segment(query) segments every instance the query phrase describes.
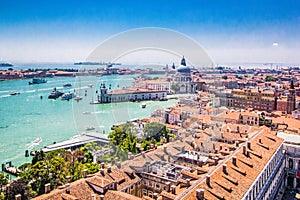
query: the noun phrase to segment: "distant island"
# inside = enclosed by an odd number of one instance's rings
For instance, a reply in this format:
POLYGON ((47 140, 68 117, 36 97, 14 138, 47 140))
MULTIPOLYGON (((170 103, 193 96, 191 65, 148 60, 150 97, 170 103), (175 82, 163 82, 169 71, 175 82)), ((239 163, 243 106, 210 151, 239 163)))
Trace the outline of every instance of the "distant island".
POLYGON ((74 65, 121 65, 121 63, 117 63, 103 62, 75 62, 74 65))
POLYGON ((0 67, 12 67, 13 65, 9 63, 0 63, 0 67))

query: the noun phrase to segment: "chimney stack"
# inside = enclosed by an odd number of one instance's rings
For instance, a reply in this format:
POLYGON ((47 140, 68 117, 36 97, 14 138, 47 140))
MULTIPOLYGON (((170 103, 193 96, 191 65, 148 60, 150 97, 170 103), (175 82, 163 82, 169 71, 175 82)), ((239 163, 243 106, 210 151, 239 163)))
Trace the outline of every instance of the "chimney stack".
POLYGON ((166 185, 166 192, 170 192, 171 182, 167 182, 166 185))
POLYGON ((104 195, 100 195, 100 200, 104 200, 104 195))
POLYGON ((131 160, 132 158, 132 153, 130 151, 128 154, 128 160, 131 160))
POLYGON ((218 158, 214 158, 214 165, 218 165, 218 158))
POLYGON ((187 187, 188 187, 192 184, 190 184, 191 179, 189 178, 186 179, 187 183, 187 187))
POLYGON ((206 175, 206 182, 207 186, 210 186, 210 175, 206 175))
POLYGON ((204 189, 197 189, 196 192, 196 199, 199 200, 204 200, 204 189))
POLYGON ((100 172, 103 177, 105 174, 104 169, 100 169, 100 172))
POLYGON ((167 152, 167 147, 165 145, 163 148, 164 153, 165 152, 167 152))
POLYGON ((88 172, 88 170, 86 169, 84 169, 83 174, 84 178, 87 178, 88 172))
POLYGON ((222 170, 224 174, 228 174, 227 169, 227 164, 222 164, 222 170))
POLYGON ((66 193, 69 194, 70 194, 70 184, 68 183, 66 183, 65 187, 66 185, 66 193))
POLYGON ((17 194, 16 196, 15 194, 15 200, 21 200, 21 196, 22 198, 21 194, 17 194))
POLYGON ((105 163, 103 162, 101 162, 101 169, 104 169, 105 167, 105 163))
POLYGON ((248 156, 247 150, 245 145, 243 145, 243 154, 246 156, 248 156))
POLYGON ((176 187, 177 186, 173 185, 172 184, 171 189, 172 194, 176 195, 175 194, 176 192, 176 187))
POLYGON ((71 178, 70 176, 66 176, 66 180, 68 184, 69 182, 70 184, 71 178))
POLYGON ((48 184, 45 184, 45 193, 49 193, 51 189, 51 187, 50 183, 46 183, 48 184))
POLYGON ((221 143, 219 149, 221 152, 222 148, 222 144, 221 143))
POLYGON ((261 145, 262 143, 262 139, 260 137, 259 142, 261 145))
POLYGON ((92 196, 91 194, 92 200, 96 200, 96 194, 92 194, 92 196))
POLYGON ((239 141, 235 141, 235 146, 238 147, 239 147, 239 141))
POLYGON ((157 200, 158 197, 158 193, 153 193, 153 199, 156 200, 157 200))
POLYGON ((250 149, 251 149, 251 142, 249 141, 247 141, 247 148, 250 149))
POLYGON ((117 167, 120 168, 121 168, 121 162, 118 161, 116 164, 117 167))
POLYGON ((236 156, 232 156, 232 163, 235 167, 236 165, 237 162, 235 161, 237 161, 236 156))
POLYGON ((111 169, 110 165, 107 169, 107 172, 110 173, 111 173, 111 169))

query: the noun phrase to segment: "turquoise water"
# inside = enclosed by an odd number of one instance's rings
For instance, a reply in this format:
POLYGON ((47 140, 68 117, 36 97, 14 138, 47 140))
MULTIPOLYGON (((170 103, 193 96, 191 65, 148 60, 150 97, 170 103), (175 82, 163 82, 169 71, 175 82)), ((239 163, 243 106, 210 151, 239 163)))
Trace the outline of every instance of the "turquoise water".
POLYGON ((157 109, 165 108, 176 104, 177 100, 171 100, 166 102, 154 101, 150 101, 146 102, 147 106, 145 109, 140 108, 140 103, 134 103, 130 102, 111 104, 101 104, 93 105, 89 103, 96 98, 96 91, 100 83, 104 82, 108 85, 111 84, 111 89, 126 87, 131 85, 135 75, 127 75, 125 76, 82 77, 58 78, 49 78, 45 84, 33 85, 29 85, 27 80, 22 80, 4 81, 0 82, 0 163, 11 161, 17 166, 27 161, 31 162, 31 158, 25 158, 24 153, 26 149, 30 149, 30 145, 35 138, 42 137, 42 142, 33 149, 37 149, 47 145, 67 139, 84 131, 88 127, 95 127, 96 131, 103 132, 107 134, 113 124, 124 122, 129 119, 145 117, 149 116, 157 109), (47 98, 54 87, 61 91, 67 91, 75 89, 76 94, 83 96, 83 100, 77 102, 73 100, 68 101, 56 100, 50 100, 47 98), (73 86, 72 89, 63 88, 62 85, 70 82, 73 86), (11 92, 20 92, 20 95, 10 96, 11 92), (94 84, 92 88, 88 87, 89 84, 94 84), (43 95, 43 99, 39 98, 43 95))

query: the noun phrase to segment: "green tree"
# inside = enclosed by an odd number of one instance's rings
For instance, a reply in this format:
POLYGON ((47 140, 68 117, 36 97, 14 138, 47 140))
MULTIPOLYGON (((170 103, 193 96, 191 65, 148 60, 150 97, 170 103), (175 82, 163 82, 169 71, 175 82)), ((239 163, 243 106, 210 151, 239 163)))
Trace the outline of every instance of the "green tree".
POLYGON ((0 173, 0 193, 1 195, 3 186, 7 185, 8 183, 8 175, 4 175, 4 173, 0 173))
POLYGON ((222 76, 222 78, 223 79, 227 80, 229 78, 227 77, 229 76, 226 75, 222 76))
POLYGON ((28 188, 25 183, 24 183, 22 179, 18 179, 10 183, 10 185, 8 189, 8 191, 5 196, 5 198, 6 200, 10 200, 15 199, 15 195, 20 194, 21 194, 22 197, 20 198, 23 200, 28 200, 29 198, 29 193, 28 188))
POLYGON ((156 122, 152 122, 145 125, 144 131, 147 140, 155 139, 156 142, 159 142, 161 137, 163 137, 167 139, 167 141, 169 141, 169 137, 168 132, 169 132, 165 125, 156 122))
POLYGON ((265 80, 266 82, 270 82, 277 81, 277 79, 272 76, 266 76, 265 80))
POLYGON ((172 84, 171 87, 171 91, 172 89, 175 93, 176 92, 180 90, 180 87, 176 84, 172 84))
POLYGON ((117 146, 121 144, 126 137, 126 133, 125 132, 121 126, 115 126, 113 130, 109 133, 108 138, 109 138, 111 143, 117 146))
POLYGON ((32 160, 32 165, 36 164, 37 162, 43 160, 45 155, 43 151, 41 150, 37 151, 36 151, 34 156, 32 160))

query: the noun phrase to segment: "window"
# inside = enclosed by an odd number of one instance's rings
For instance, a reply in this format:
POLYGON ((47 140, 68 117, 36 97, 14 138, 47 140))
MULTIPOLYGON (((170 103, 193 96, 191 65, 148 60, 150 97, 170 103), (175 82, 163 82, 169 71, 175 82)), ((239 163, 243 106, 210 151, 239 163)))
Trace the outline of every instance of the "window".
POLYGON ((292 160, 290 157, 289 161, 288 165, 289 163, 289 168, 292 169, 293 169, 293 158, 292 160))

